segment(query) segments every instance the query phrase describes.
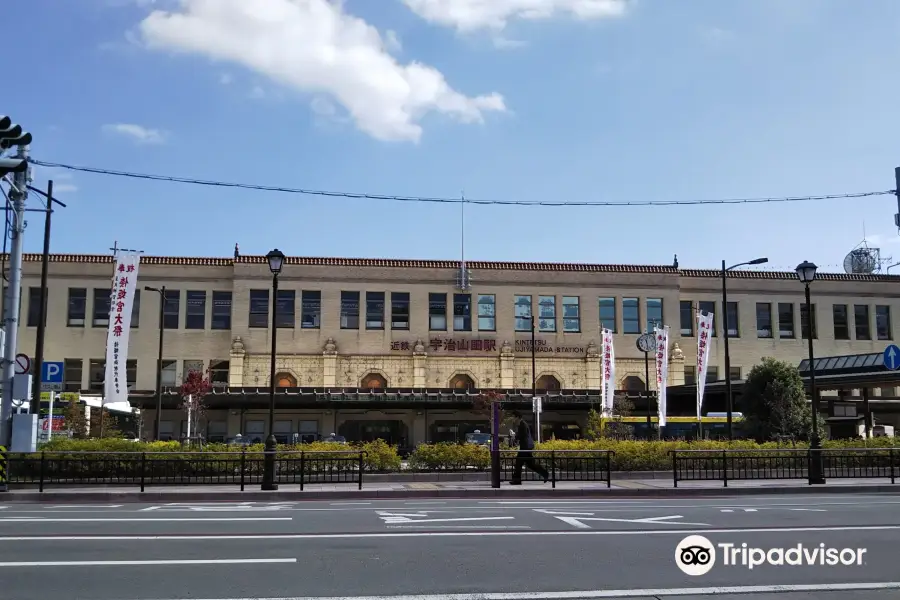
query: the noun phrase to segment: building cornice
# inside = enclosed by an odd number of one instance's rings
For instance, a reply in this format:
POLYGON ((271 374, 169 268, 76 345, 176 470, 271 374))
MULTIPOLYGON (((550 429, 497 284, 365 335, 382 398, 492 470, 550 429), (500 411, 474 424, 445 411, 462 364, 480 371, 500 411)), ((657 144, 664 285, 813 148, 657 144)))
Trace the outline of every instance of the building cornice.
MULTIPOLYGON (((715 269, 681 269, 672 265, 644 265, 565 263, 479 261, 466 261, 467 268, 476 271, 506 271, 669 275, 690 278, 707 279, 720 278, 721 272, 715 269)), ((458 269, 461 262, 454 260, 433 260, 323 257, 293 257, 286 257, 285 265, 293 266, 320 267, 423 269, 431 270, 458 269)), ((263 265, 267 262, 265 256, 240 256, 235 258, 159 256, 142 255, 141 260, 142 265, 198 267, 233 267, 237 265, 263 265)), ((827 273, 819 272, 816 279, 824 281, 867 282, 900 282, 900 275, 827 273)), ((108 254, 49 254, 50 263, 91 264, 112 264, 114 258, 108 254)), ((728 279, 769 280, 796 280, 796 274, 792 272, 749 270, 728 271, 728 279)), ((25 263, 38 263, 42 258, 40 254, 28 253, 23 256, 25 263)), ((8 255, 0 253, 0 260, 8 260, 8 255)))

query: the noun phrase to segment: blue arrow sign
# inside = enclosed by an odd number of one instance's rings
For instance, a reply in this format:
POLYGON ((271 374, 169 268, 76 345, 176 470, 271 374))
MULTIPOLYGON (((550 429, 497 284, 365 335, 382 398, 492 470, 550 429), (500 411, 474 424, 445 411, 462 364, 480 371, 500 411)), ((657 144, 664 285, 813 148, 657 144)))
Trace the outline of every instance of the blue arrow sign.
POLYGON ((887 346, 884 352, 883 358, 884 366, 890 370, 896 370, 900 369, 900 347, 894 344, 887 346))

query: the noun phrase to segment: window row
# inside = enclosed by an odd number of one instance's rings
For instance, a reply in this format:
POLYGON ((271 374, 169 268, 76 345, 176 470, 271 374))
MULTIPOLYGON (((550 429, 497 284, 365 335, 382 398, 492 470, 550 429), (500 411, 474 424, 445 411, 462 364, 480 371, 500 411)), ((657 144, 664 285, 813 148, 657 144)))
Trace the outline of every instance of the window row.
MULTIPOLYGON (((812 303, 812 313, 808 319, 806 303, 800 303, 799 308, 793 303, 775 303, 759 302, 755 304, 756 336, 762 339, 771 338, 792 339, 797 337, 798 316, 801 339, 809 339, 811 329, 813 339, 818 338, 816 304, 812 303)), ((874 310, 868 305, 851 305, 843 304, 833 304, 832 310, 833 336, 835 340, 850 340, 852 331, 855 340, 873 340, 873 333, 877 340, 893 340, 890 305, 875 305, 874 310)), ((697 310, 714 315, 712 328, 715 336, 722 334, 717 325, 716 314, 717 303, 713 301, 700 301, 695 304, 689 300, 681 300, 680 305, 680 331, 683 338, 695 335, 697 310)), ((741 337, 738 302, 727 302, 728 337, 741 337)))
MULTIPOLYGON (((63 360, 64 366, 64 376, 63 387, 65 392, 78 392, 85 389, 95 392, 103 392, 106 370, 106 361, 102 359, 91 359, 87 361, 88 376, 87 387, 84 386, 83 374, 86 362, 82 359, 68 359, 63 360)), ((215 385, 228 385, 229 361, 213 360, 209 362, 209 379, 215 385)), ((163 360, 162 367, 162 387, 173 387, 179 384, 177 371, 178 361, 174 360, 163 360)), ((182 382, 190 371, 206 372, 206 362, 202 360, 182 360, 182 382)), ((132 389, 137 380, 137 359, 128 359, 126 365, 127 385, 132 389)), ((152 367, 155 373, 156 361, 152 361, 152 367)))

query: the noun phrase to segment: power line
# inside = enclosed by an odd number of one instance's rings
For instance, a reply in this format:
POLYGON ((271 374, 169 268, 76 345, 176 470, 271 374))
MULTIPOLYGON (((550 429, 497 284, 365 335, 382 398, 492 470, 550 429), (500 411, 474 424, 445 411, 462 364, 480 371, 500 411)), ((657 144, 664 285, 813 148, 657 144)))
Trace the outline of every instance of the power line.
POLYGON ((395 201, 395 202, 486 205, 513 206, 575 207, 582 206, 613 207, 714 205, 776 203, 820 201, 836 199, 852 199, 896 194, 896 190, 876 191, 840 194, 774 197, 665 201, 640 201, 618 202, 596 201, 525 201, 505 200, 389 195, 332 191, 262 185, 140 173, 92 167, 80 166, 30 159, 33 164, 48 167, 95 174, 164 182, 190 184, 194 185, 286 193, 302 195, 395 201))

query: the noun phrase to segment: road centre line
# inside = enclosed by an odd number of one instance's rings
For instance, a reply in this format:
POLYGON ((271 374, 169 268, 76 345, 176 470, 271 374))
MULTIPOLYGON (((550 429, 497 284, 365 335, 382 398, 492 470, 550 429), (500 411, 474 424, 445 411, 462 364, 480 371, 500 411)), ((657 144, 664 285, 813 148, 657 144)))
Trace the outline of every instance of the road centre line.
POLYGON ((703 535, 726 534, 837 532, 854 531, 900 531, 900 525, 880 525, 878 526, 843 526, 764 528, 661 529, 647 530, 597 530, 509 531, 478 531, 444 532, 435 531, 400 533, 369 532, 365 533, 307 533, 285 534, 278 533, 256 534, 221 534, 116 535, 12 536, 0 535, 0 542, 10 541, 27 542, 56 541, 168 541, 274 540, 365 539, 422 537, 523 536, 602 536, 685 535, 692 534, 703 535))
POLYGON ((76 566, 153 566, 176 565, 204 565, 227 564, 261 564, 284 563, 297 563, 297 558, 274 558, 272 559, 215 559, 183 560, 144 560, 122 561, 49 561, 27 562, 0 562, 0 567, 53 567, 76 566))
POLYGON ((694 596, 734 595, 776 593, 791 593, 865 591, 900 589, 900 582, 875 582, 871 583, 843 583, 821 584, 735 586, 725 587, 636 589, 541 592, 445 594, 342 597, 305 597, 205 599, 208 600, 582 600, 655 597, 660 598, 694 596))

